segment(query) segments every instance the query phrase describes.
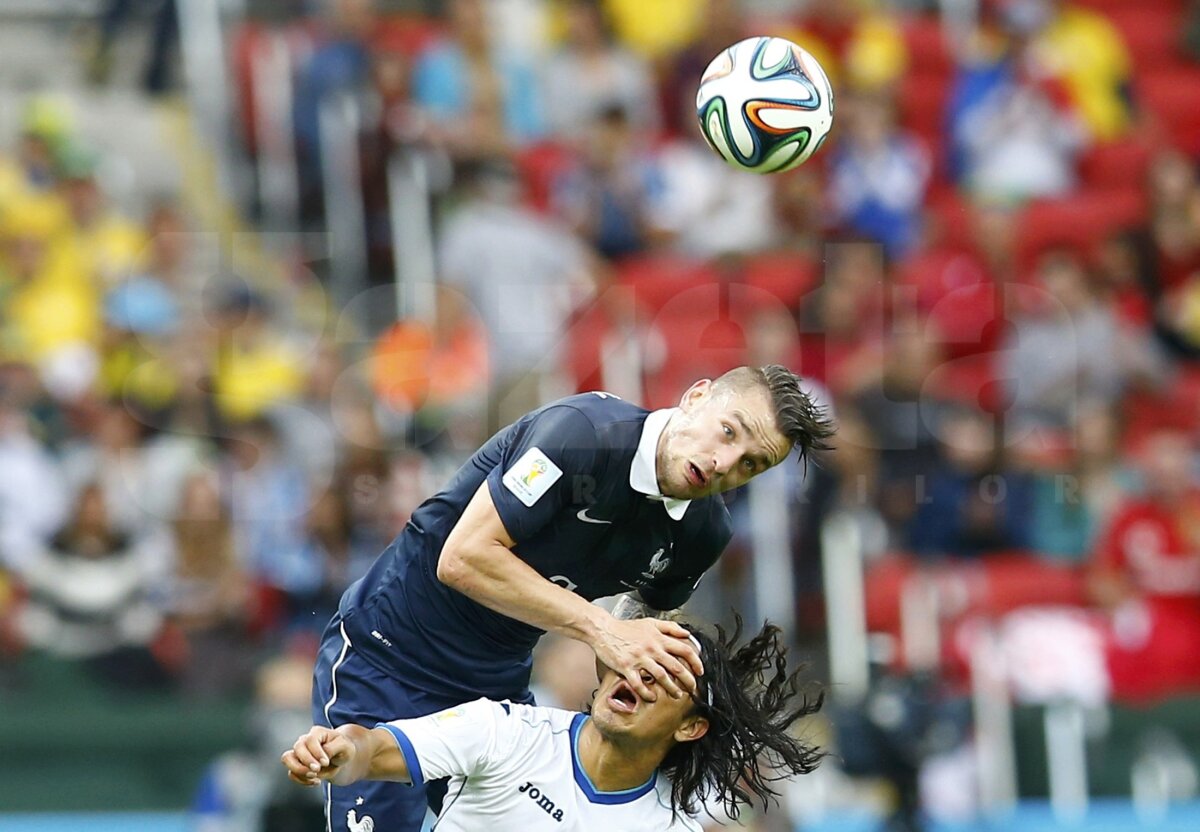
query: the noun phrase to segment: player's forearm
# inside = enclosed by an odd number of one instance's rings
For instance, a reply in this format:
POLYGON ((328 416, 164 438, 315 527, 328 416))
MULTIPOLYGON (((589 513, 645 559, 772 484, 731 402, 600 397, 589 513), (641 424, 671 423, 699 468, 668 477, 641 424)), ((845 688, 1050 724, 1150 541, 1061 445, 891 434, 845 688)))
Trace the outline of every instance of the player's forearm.
POLYGON ((336 785, 347 785, 363 780, 378 780, 410 782, 410 776, 405 759, 394 738, 384 729, 371 729, 357 725, 345 725, 335 729, 355 747, 348 762, 342 765, 332 781, 336 785))
POLYGON ((590 644, 609 614, 570 591, 549 581, 503 546, 492 543, 481 543, 443 554, 438 573, 443 582, 490 609, 538 628, 590 644))

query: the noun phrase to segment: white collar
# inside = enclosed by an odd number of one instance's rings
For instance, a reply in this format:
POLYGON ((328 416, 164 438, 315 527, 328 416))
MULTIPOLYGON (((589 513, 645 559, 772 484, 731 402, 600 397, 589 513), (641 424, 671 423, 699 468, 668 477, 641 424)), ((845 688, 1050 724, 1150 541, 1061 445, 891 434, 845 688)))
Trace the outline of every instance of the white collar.
POLYGON ((691 501, 664 497, 659 490, 656 463, 658 442, 669 420, 680 409, 670 408, 651 412, 646 417, 636 453, 631 466, 629 482, 631 488, 655 500, 662 502, 670 518, 677 521, 682 519, 691 501))

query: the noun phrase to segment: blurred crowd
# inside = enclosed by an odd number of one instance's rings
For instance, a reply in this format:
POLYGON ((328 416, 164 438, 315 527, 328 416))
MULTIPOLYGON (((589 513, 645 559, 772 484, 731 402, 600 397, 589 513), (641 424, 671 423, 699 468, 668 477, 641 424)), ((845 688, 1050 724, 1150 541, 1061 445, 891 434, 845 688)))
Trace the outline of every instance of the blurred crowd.
MULTIPOLYGON (((423 13, 368 0, 281 4, 229 31, 239 150, 248 160, 270 151, 258 132, 263 101, 260 52, 287 45, 300 217, 304 230, 324 228, 321 102, 348 96, 363 114, 358 145, 370 282, 390 282, 395 259, 386 172, 392 158, 421 159, 430 176, 438 286, 434 314, 373 330, 328 302, 319 265, 240 252, 196 224, 179 196, 155 198, 143 212, 110 202, 102 158, 54 101, 28 101, 19 140, 0 157, 0 647, 8 658, 31 649, 71 659, 120 684, 179 688, 198 696, 244 692, 265 656, 310 651, 342 591, 401 528, 412 510, 492 430, 556 394, 603 388, 655 407, 670 406, 691 381, 741 363, 784 363, 802 371, 838 413, 838 446, 792 491, 799 622, 811 632, 821 627, 819 524, 831 510, 852 513, 881 572, 1011 563, 1074 574, 1057 597, 1016 587, 1007 608, 1053 600, 1096 612, 1115 696, 1146 699, 1200 688, 1200 239, 1200 5, 1179 0, 981 0, 974 14, 945 15, 921 0, 813 0, 805 4, 700 0, 448 0, 423 13), (759 178, 729 168, 705 145, 694 124, 695 82, 719 49, 755 33, 789 36, 820 59, 838 92, 833 134, 821 153, 795 172, 759 178)), ((745 597, 750 549, 749 516, 733 501, 740 532, 714 583, 725 600, 745 597)), ((883 602, 867 611, 880 630, 898 627, 883 602)))

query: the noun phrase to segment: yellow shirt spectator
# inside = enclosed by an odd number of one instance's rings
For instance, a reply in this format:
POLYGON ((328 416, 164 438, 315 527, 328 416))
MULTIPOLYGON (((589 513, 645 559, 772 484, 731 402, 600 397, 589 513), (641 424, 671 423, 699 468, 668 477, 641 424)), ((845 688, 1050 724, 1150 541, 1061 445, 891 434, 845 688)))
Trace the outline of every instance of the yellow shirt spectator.
POLYGON ((301 392, 304 381, 304 373, 298 356, 283 341, 267 338, 250 346, 230 345, 222 349, 218 357, 214 383, 217 404, 224 416, 235 421, 244 421, 262 415, 273 406, 296 396, 301 392))
POLYGON ((1120 33, 1112 23, 1100 13, 1066 5, 1038 37, 1034 45, 1036 58, 1046 70, 1063 81, 1077 109, 1096 140, 1105 141, 1120 137, 1129 127, 1132 115, 1122 90, 1130 83, 1131 59, 1120 33))
POLYGON ((689 45, 701 29, 705 4, 699 0, 606 0, 605 6, 618 39, 632 50, 648 58, 660 58, 674 53, 689 45))

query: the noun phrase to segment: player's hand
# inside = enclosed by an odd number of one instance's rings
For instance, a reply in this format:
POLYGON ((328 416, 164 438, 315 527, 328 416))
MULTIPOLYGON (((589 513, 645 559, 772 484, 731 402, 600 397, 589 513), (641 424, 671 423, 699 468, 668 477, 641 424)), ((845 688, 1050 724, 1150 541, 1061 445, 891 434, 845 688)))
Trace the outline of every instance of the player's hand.
POLYGON ((689 632, 676 622, 650 618, 619 620, 614 618, 606 624, 592 645, 598 660, 624 677, 633 690, 645 701, 655 701, 657 694, 644 677, 644 673, 675 698, 696 692, 696 676, 703 674, 703 665, 695 648, 688 637, 689 632))
POLYGON ((321 726, 314 726, 310 731, 298 738, 293 747, 281 754, 281 761, 288 771, 289 780, 308 786, 316 785, 322 780, 333 780, 342 768, 352 760, 355 752, 355 745, 338 731, 321 726))

